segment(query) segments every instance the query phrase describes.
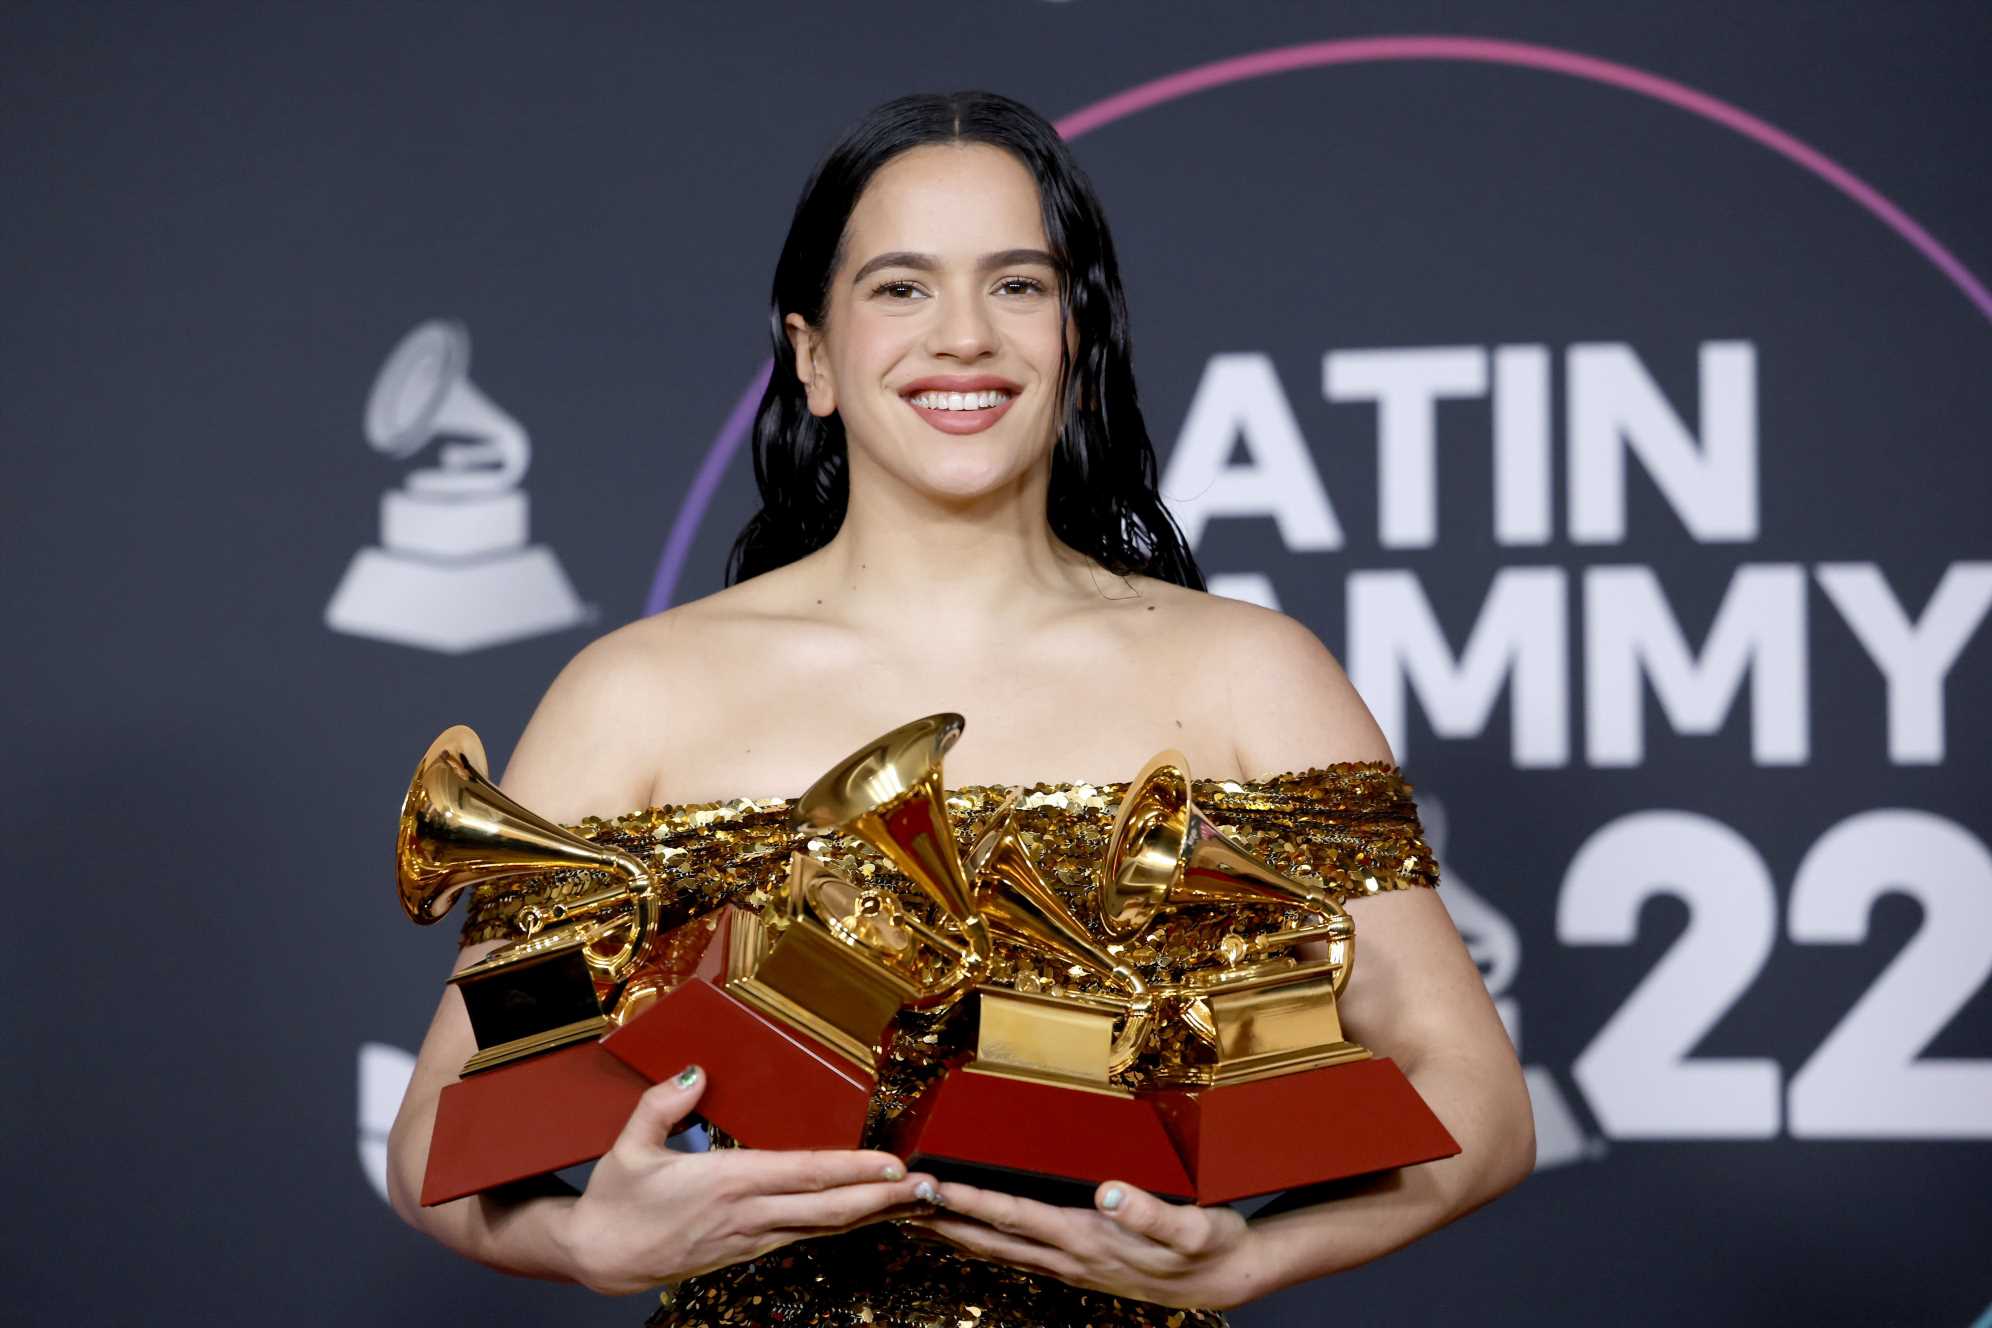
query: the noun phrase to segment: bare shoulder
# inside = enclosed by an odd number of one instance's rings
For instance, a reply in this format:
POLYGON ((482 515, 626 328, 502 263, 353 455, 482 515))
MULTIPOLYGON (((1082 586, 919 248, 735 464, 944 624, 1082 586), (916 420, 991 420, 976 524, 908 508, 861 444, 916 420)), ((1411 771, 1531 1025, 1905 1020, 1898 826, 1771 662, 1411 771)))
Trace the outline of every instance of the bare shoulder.
POLYGON ((1389 745, 1337 659, 1313 629, 1291 616, 1244 601, 1170 586, 1158 598, 1158 607, 1174 611, 1177 629, 1197 641, 1210 671, 1210 694, 1226 696, 1240 768, 1252 775, 1303 769, 1344 761, 1392 760, 1389 745))
POLYGON ((1329 666, 1339 668, 1313 631, 1295 619, 1244 600, 1227 597, 1136 574, 1125 579, 1132 596, 1125 602, 1158 610, 1153 619, 1156 627, 1173 635, 1188 633, 1201 637, 1205 645, 1217 643, 1235 644, 1253 651, 1270 650, 1283 654, 1324 657, 1329 666))
POLYGON ((561 670, 530 720, 506 775, 506 791, 543 814, 571 823, 589 815, 607 815, 650 805, 675 786, 669 776, 698 766, 693 754, 709 752, 739 714, 778 687, 781 653, 767 648, 772 639, 793 639, 809 625, 793 609, 799 592, 784 568, 624 625, 588 644, 561 670))
POLYGON ((710 672, 717 656, 740 644, 732 637, 777 615, 782 598, 770 583, 778 578, 772 574, 735 585, 634 621, 596 639, 576 655, 557 678, 548 696, 571 693, 615 710, 627 703, 655 703, 672 686, 710 672))
POLYGON ((695 681, 709 668, 715 636, 723 634, 729 609, 714 596, 628 623, 590 642, 567 662, 546 690, 520 738, 504 775, 505 791, 525 805, 557 821, 572 823, 590 815, 611 815, 647 805, 658 767, 683 719, 684 697, 695 693, 695 681))
POLYGON ((630 809, 647 783, 640 771, 639 736, 631 731, 630 716, 646 714, 645 700, 659 689, 654 658, 646 646, 649 634, 639 622, 620 628, 588 644, 567 662, 542 695, 506 766, 502 783, 507 793, 527 807, 558 822, 573 823, 585 816, 630 809))

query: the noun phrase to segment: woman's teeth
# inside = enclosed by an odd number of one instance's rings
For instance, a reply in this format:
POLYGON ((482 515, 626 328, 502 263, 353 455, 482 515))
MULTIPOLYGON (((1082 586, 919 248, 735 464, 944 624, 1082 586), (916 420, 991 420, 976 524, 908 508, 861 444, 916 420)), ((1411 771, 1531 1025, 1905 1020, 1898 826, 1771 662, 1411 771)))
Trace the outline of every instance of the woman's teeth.
POLYGON ((960 411, 991 408, 1009 399, 1011 394, 1000 390, 990 390, 978 392, 926 392, 917 394, 909 398, 911 404, 931 409, 960 411))

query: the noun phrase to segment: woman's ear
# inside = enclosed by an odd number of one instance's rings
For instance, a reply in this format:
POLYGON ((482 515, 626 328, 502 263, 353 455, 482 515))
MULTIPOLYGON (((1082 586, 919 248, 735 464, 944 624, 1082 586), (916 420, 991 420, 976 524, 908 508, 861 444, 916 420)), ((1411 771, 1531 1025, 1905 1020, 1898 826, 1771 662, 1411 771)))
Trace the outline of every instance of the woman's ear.
POLYGON ((810 412, 819 417, 826 417, 835 412, 835 393, 821 334, 798 313, 789 313, 783 320, 793 350, 795 374, 805 387, 810 412))

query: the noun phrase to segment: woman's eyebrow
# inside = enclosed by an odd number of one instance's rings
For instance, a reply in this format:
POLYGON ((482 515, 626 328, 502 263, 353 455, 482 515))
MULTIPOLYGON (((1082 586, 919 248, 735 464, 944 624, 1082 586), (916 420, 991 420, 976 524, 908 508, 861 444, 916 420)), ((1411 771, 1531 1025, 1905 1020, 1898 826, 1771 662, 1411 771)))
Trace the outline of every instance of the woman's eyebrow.
MULTIPOLYGON (((877 270, 889 267, 901 267, 927 272, 939 270, 940 260, 934 255, 908 251, 891 251, 872 258, 857 271, 852 280, 855 286, 877 270)), ((986 254, 977 261, 977 271, 984 271, 1012 265, 1037 264, 1057 269, 1055 257, 1042 249, 1017 248, 986 254)))

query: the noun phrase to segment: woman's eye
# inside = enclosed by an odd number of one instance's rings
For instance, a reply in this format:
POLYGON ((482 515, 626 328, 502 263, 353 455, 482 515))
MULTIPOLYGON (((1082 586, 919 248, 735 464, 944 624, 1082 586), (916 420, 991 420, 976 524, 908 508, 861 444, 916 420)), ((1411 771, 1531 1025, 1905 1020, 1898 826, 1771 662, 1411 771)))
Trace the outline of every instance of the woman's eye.
POLYGON ((887 281, 874 288, 874 294, 886 294, 889 298, 897 300, 906 298, 901 292, 917 292, 917 287, 912 283, 904 281, 887 281))
POLYGON ((1032 294, 1041 293, 1044 288, 1042 283, 1034 279, 1025 277, 1005 278, 998 288, 1006 293, 1017 294, 1032 294))

